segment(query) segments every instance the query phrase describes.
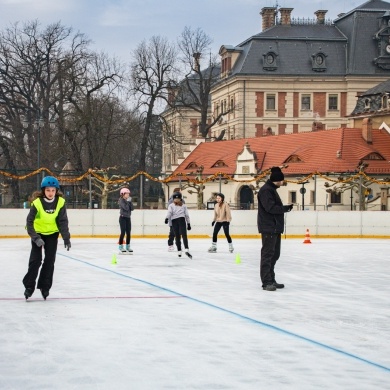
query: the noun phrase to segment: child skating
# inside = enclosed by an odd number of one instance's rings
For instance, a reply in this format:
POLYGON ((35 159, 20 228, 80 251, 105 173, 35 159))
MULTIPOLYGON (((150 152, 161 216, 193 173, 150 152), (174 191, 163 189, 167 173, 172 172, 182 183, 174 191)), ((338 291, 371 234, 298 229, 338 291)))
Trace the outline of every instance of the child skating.
POLYGON ((173 202, 168 207, 167 218, 166 216, 165 222, 166 224, 171 223, 175 236, 175 240, 178 252, 178 256, 181 257, 182 255, 181 238, 183 239, 184 249, 186 255, 190 258, 192 258, 192 256, 189 252, 187 233, 187 230, 191 230, 190 220, 188 211, 187 207, 182 200, 182 196, 180 192, 176 192, 172 194, 173 202))
POLYGON ((234 250, 231 238, 229 232, 229 226, 232 219, 229 205, 224 201, 225 197, 223 193, 216 193, 216 203, 214 207, 214 218, 212 222, 212 226, 214 226, 212 241, 212 246, 207 251, 213 253, 217 252, 217 242, 218 234, 221 228, 222 227, 227 240, 229 245, 229 252, 233 252, 234 250))
POLYGON ((120 212, 119 222, 120 228, 119 245, 119 249, 120 253, 127 254, 132 254, 133 252, 130 246, 131 234, 131 213, 134 209, 133 203, 132 203, 130 195, 130 190, 127 188, 122 188, 120 191, 120 197, 118 201, 120 212), (126 234, 126 246, 123 245, 123 241, 126 234))
MULTIPOLYGON (((170 224, 169 225, 168 247, 168 251, 170 252, 174 251, 174 245, 173 247, 174 242, 174 238, 175 236, 172 225, 170 224)), ((170 204, 173 203, 173 197, 172 194, 168 200, 168 208, 170 204)), ((181 189, 178 187, 174 189, 173 193, 179 192, 180 193, 181 193, 181 189)), ((182 202, 185 203, 184 199, 182 197, 182 202)))
POLYGON ((28 271, 23 280, 25 291, 24 293, 26 300, 31 297, 35 289, 36 281, 41 264, 42 266, 38 279, 37 288, 41 290, 42 297, 46 300, 53 283, 54 266, 57 249, 59 233, 60 233, 64 241, 65 248, 69 251, 71 246, 68 225, 68 219, 64 199, 59 191, 59 182, 55 177, 47 176, 41 181, 41 190, 34 193, 31 207, 27 219, 26 227, 31 240, 32 247, 29 260, 28 271), (42 265, 42 253, 44 250, 44 257, 42 265))

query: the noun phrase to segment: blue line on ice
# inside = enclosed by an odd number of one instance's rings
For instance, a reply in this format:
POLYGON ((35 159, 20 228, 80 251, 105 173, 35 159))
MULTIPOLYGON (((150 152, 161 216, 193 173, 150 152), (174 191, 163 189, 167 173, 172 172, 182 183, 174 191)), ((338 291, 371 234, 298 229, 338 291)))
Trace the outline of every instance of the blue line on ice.
POLYGON ((156 288, 188 299, 193 301, 213 308, 235 316, 237 317, 251 322, 276 331, 281 333, 310 343, 351 358, 384 370, 390 372, 390 368, 347 352, 309 338, 300 335, 278 327, 240 314, 224 308, 190 296, 184 295, 175 291, 152 283, 145 280, 135 278, 110 269, 105 268, 67 255, 58 253, 56 254, 67 258, 107 272, 151 286, 156 288))

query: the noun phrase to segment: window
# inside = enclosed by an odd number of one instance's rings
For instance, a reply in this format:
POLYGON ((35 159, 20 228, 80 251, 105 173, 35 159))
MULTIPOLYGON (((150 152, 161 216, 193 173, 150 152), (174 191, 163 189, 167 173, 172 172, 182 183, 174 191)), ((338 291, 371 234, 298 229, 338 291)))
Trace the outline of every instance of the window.
POLYGON ((382 97, 382 109, 387 109, 388 107, 388 97, 389 96, 385 95, 383 96, 382 97))
POLYGON ((333 192, 332 190, 331 194, 331 198, 330 202, 332 203, 336 203, 340 204, 341 202, 341 193, 339 192, 333 192))
POLYGON ((305 94, 304 93, 301 97, 301 110, 310 110, 311 108, 311 95, 305 94))
POLYGON ((242 166, 242 174, 249 174, 250 170, 249 166, 242 166))
POLYGON ((267 94, 266 97, 266 110, 275 110, 276 108, 276 98, 275 94, 267 94))
POLYGON ((290 191, 289 194, 289 203, 294 203, 294 205, 297 201, 297 195, 296 191, 290 191))
POLYGON ((331 110, 338 110, 338 95, 329 95, 328 100, 328 109, 331 110))
POLYGON ((314 203, 315 199, 315 192, 316 191, 312 190, 310 192, 310 204, 314 204, 315 202, 314 203))

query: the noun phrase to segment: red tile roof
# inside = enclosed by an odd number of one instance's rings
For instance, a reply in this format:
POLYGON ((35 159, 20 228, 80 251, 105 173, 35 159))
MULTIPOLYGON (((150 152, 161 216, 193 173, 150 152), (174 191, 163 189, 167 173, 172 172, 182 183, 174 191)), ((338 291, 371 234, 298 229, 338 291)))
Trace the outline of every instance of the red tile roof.
POLYGON ((366 161, 369 165, 364 172, 368 174, 385 174, 390 173, 390 135, 386 130, 372 129, 373 143, 369 144, 362 138, 362 130, 358 128, 341 128, 312 132, 299 133, 224 141, 200 143, 195 149, 179 166, 173 174, 181 173, 186 174, 194 172, 194 168, 186 169, 190 163, 195 163, 198 167, 204 166, 203 175, 210 175, 220 172, 232 175, 236 172, 236 156, 243 151, 244 145, 248 143, 250 150, 256 153, 258 169, 263 171, 273 166, 280 166, 292 155, 298 156, 302 162, 289 162, 288 167, 283 170, 285 174, 309 174, 316 171, 321 173, 334 172, 340 173, 357 171, 357 166, 362 159, 371 153, 375 152, 383 156, 385 160, 372 160, 366 161), (219 160, 223 160, 227 167, 212 167, 219 160), (342 152, 339 159, 337 156, 338 151, 342 152))

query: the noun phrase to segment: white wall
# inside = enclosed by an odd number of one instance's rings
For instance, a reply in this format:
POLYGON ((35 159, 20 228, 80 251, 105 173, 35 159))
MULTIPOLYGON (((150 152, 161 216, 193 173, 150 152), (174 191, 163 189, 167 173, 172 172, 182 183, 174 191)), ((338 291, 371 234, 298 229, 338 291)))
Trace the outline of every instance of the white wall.
MULTIPOLYGON (((286 232, 288 237, 304 237, 306 229, 310 229, 311 236, 328 237, 346 236, 357 237, 383 237, 390 238, 390 211, 335 211, 331 212, 321 211, 293 211, 286 214, 286 232)), ((69 224, 72 237, 81 236, 91 237, 96 236, 119 236, 118 210, 103 210, 99 209, 85 210, 68 209, 69 224)), ((166 216, 166 210, 135 210, 132 215, 132 235, 150 237, 167 235, 169 228, 163 223, 166 216)), ((25 223, 29 209, 0 209, 0 237, 21 237, 26 236, 25 223)), ((232 210, 231 236, 257 236, 257 210, 232 210)), ((189 210, 192 228, 189 236, 208 237, 212 235, 212 226, 213 210, 189 210)))

